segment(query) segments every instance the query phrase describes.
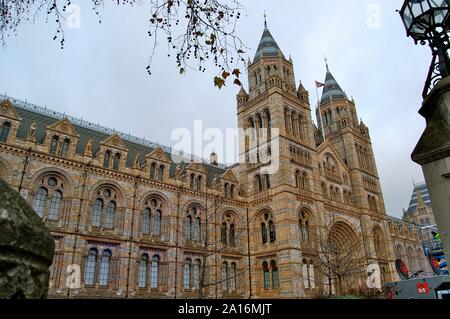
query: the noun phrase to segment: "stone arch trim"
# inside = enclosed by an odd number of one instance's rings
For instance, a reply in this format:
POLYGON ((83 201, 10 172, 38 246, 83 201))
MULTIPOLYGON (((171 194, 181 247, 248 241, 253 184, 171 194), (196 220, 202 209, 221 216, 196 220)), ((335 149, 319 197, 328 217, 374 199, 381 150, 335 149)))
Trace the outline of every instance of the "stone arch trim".
POLYGON ((183 215, 190 207, 195 206, 199 207, 204 213, 205 209, 204 205, 197 200, 189 200, 189 201, 185 203, 181 208, 180 206, 180 211, 183 215))
POLYGON ((136 209, 137 209, 141 210, 145 208, 145 202, 149 199, 153 197, 156 197, 160 199, 164 204, 165 205, 168 212, 169 213, 173 211, 173 206, 174 206, 166 195, 156 190, 152 190, 145 193, 137 200, 136 209))
POLYGON ((67 197, 73 197, 75 194, 75 186, 74 188, 75 183, 73 179, 66 171, 56 167, 47 167, 39 170, 33 174, 29 180, 28 187, 31 194, 33 194, 35 190, 35 187, 38 183, 39 179, 46 175, 50 175, 53 174, 57 175, 61 178, 66 181, 67 188, 65 188, 65 192, 67 192, 67 197))
POLYGON ((118 190, 119 196, 119 207, 128 207, 128 201, 125 197, 124 194, 126 193, 122 186, 118 183, 114 181, 110 180, 102 180, 90 186, 88 192, 87 199, 89 203, 92 203, 95 199, 95 195, 98 190, 103 187, 107 187, 107 186, 115 188, 117 192, 118 190))
POLYGON ((311 220, 312 222, 313 220, 314 224, 317 224, 317 215, 312 208, 308 205, 300 205, 297 210, 297 218, 300 218, 303 211, 305 211, 308 213, 311 220))

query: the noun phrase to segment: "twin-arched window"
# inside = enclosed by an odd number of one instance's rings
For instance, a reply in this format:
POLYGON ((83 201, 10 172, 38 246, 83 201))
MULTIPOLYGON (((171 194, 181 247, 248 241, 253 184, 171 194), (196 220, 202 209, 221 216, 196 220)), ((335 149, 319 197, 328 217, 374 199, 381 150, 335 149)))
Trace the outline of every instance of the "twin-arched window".
POLYGON ((259 192, 259 193, 270 189, 271 188, 270 175, 266 174, 263 175, 257 174, 254 179, 254 186, 255 192, 259 192))
POLYGON ((104 249, 100 257, 99 252, 96 248, 91 248, 88 253, 85 267, 84 276, 84 282, 86 286, 94 286, 97 282, 99 286, 105 287, 109 286, 110 281, 110 277, 112 256, 112 252, 108 249, 104 249))
POLYGON ((223 220, 221 227, 221 241, 224 246, 228 245, 232 247, 236 247, 236 233, 234 219, 231 214, 225 214, 223 220))
POLYGON ((299 231, 299 241, 302 243, 309 243, 311 240, 311 224, 309 216, 307 212, 303 211, 300 214, 298 229, 299 231))
POLYGON ((164 207, 162 202, 157 198, 150 198, 146 203, 145 208, 142 215, 141 224, 141 231, 143 235, 161 236, 162 232, 162 219, 163 211, 164 207))
POLYGON ((146 288, 150 287, 152 289, 158 289, 159 285, 160 271, 160 256, 155 254, 149 262, 149 256, 146 254, 142 254, 139 261, 139 269, 138 282, 139 288, 146 288))
POLYGON ((311 260, 309 261, 305 259, 303 259, 302 274, 303 280, 303 284, 305 289, 315 289, 316 287, 316 281, 315 270, 313 262, 311 260))
POLYGON ((1 127, 0 134, 0 142, 6 143, 8 139, 11 128, 11 123, 7 122, 4 122, 1 127))
POLYGON ((201 214, 198 208, 196 207, 191 207, 188 211, 186 215, 184 223, 184 227, 185 241, 188 242, 194 241, 198 242, 201 241, 201 225, 202 227, 201 218, 201 214))
POLYGON ((274 243, 276 240, 276 235, 275 224, 274 224, 272 215, 269 213, 264 213, 261 218, 261 230, 262 244, 267 244, 270 240, 270 243, 274 243))
POLYGON ((202 264, 200 259, 196 259, 193 264, 192 259, 188 258, 185 261, 183 271, 183 287, 188 290, 193 288, 198 290, 200 288, 200 284, 201 272, 202 264))
POLYGON ((203 180, 202 176, 196 176, 195 174, 191 174, 190 177, 190 189, 193 190, 201 192, 202 190, 202 186, 203 180))
POLYGON ((165 166, 163 165, 158 166, 156 163, 152 163, 150 167, 150 179, 155 180, 164 181, 164 178, 165 166))
POLYGON ((296 187, 301 189, 304 190, 309 190, 309 178, 307 173, 305 172, 303 172, 297 171, 295 176, 296 180, 296 187))
POLYGON ((222 266, 222 290, 225 292, 235 292, 237 288, 237 266, 235 262, 231 262, 230 265, 228 262, 224 262, 222 266))
POLYGON ((92 210, 92 219, 91 217, 92 226, 97 227, 103 227, 108 229, 112 229, 115 227, 117 204, 117 196, 113 189, 105 188, 100 190, 97 194, 92 210))
POLYGON ((62 182, 54 176, 50 176, 41 180, 40 185, 36 193, 34 200, 33 207, 39 217, 47 219, 53 221, 57 221, 61 216, 61 211, 63 207, 63 192, 64 186, 62 182))
POLYGON ((275 260, 271 260, 270 264, 266 261, 263 262, 262 267, 263 271, 263 275, 264 289, 267 290, 271 290, 271 289, 275 290, 279 289, 279 277, 277 264, 275 260))

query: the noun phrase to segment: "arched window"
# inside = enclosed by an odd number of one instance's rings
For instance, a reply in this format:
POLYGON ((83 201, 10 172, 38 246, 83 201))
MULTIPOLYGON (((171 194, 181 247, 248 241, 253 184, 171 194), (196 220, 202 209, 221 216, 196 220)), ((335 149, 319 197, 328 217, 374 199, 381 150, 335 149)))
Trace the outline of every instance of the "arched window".
POLYGON ((104 227, 110 229, 114 229, 116 220, 117 200, 117 196, 116 192, 111 189, 107 188, 102 188, 97 192, 95 201, 92 210, 92 226, 97 227, 104 227))
POLYGON ((40 217, 46 219, 44 220, 56 221, 60 219, 63 206, 63 193, 64 185, 62 181, 54 176, 43 178, 40 181, 40 185, 36 193, 33 203, 33 207, 36 212, 40 217))
POLYGON ((228 263, 226 262, 224 262, 222 266, 222 290, 224 291, 228 291, 228 263))
POLYGON ((113 165, 113 169, 116 170, 118 170, 120 166, 120 163, 121 157, 120 153, 116 153, 114 157, 113 165))
POLYGON ((228 241, 227 243, 227 226, 226 222, 223 222, 221 228, 221 240, 222 244, 227 245, 228 241))
POLYGON ((40 218, 44 217, 45 212, 47 205, 48 192, 46 188, 42 187, 40 187, 37 192, 34 203, 33 207, 40 218))
POLYGON ((110 151, 106 151, 104 157, 103 166, 104 168, 108 168, 110 167, 111 153, 110 151))
POLYGON ((93 209, 92 221, 92 225, 98 227, 101 225, 101 217, 103 209, 103 200, 101 199, 97 199, 94 204, 93 209))
POLYGON ((263 222, 261 225, 262 242, 264 244, 268 243, 267 242, 267 228, 266 223, 263 222))
POLYGON ((110 250, 104 250, 101 257, 99 275, 99 285, 102 286, 107 286, 109 285, 110 273, 110 269, 111 259, 112 255, 110 250))
POLYGON ((231 224, 229 228, 229 238, 230 246, 234 247, 236 243, 235 242, 235 225, 233 224, 231 224))
POLYGON ((157 289, 159 285, 159 270, 160 258, 158 255, 154 255, 152 259, 151 272, 151 288, 153 289, 157 289))
POLYGON ((6 143, 7 142, 11 127, 11 124, 8 122, 4 122, 2 125, 1 131, 0 134, 0 142, 6 143))
POLYGON ((278 270, 277 265, 275 261, 271 261, 272 280, 272 286, 274 290, 279 289, 279 281, 278 270))
POLYGON ((233 199, 234 198, 235 186, 233 185, 231 185, 230 190, 230 198, 233 199))
POLYGON ((237 267, 236 263, 231 263, 231 275, 230 273, 231 278, 231 282, 230 287, 231 291, 236 291, 237 287, 237 267))
POLYGON ((139 273, 138 280, 139 288, 143 288, 147 287, 147 279, 148 273, 147 275, 148 269, 148 256, 147 254, 143 254, 140 259, 139 266, 139 273))
POLYGON ((154 163, 152 163, 150 167, 150 179, 155 179, 156 169, 156 164, 154 163))
POLYGON ((61 192, 59 191, 55 191, 53 194, 51 199, 49 212, 48 217, 51 220, 58 220, 59 218, 59 214, 62 200, 63 196, 61 192))
POLYGON ((58 146, 59 140, 60 139, 56 136, 53 136, 51 141, 50 148, 50 153, 54 155, 56 154, 58 146))
POLYGON ((194 283, 194 288, 198 290, 200 287, 200 281, 201 267, 201 263, 200 259, 197 259, 195 260, 193 277, 194 283))
POLYGON ((265 112, 268 125, 268 129, 271 130, 272 128, 272 123, 271 116, 269 110, 265 110, 267 111, 265 112))
POLYGON ((276 241, 276 237, 275 226, 273 222, 274 221, 269 221, 269 225, 270 239, 270 243, 274 243, 276 241))
POLYGON ((191 289, 191 271, 192 263, 191 259, 186 259, 184 265, 183 279, 183 283, 184 289, 191 289))
POLYGON ((159 181, 163 181, 164 179, 164 170, 165 168, 162 164, 159 168, 159 172, 158 177, 159 175, 159 181))
POLYGON ((65 158, 66 157, 68 156, 68 152, 70 144, 70 140, 69 139, 65 139, 62 144, 60 152, 60 156, 65 158))
POLYGON ((116 206, 115 202, 111 201, 108 205, 106 215, 105 227, 110 229, 114 228, 115 220, 116 206))
POLYGON ((94 285, 95 281, 96 268, 97 264, 98 253, 97 249, 93 248, 91 249, 90 249, 87 257, 87 261, 85 267, 84 277, 84 281, 86 285, 94 285))
POLYGON ((305 243, 310 241, 310 225, 309 216, 307 212, 303 210, 300 212, 299 225, 299 238, 300 242, 304 242, 305 243))
POLYGON ((270 288, 270 273, 269 266, 267 262, 263 262, 262 266, 263 270, 263 272, 264 278, 263 276, 264 288, 265 290, 269 290, 270 288))
POLYGON ((267 175, 264 175, 265 180, 266 184, 265 182, 266 185, 265 186, 268 191, 271 187, 270 179, 270 175, 266 174, 267 175))
POLYGON ((151 214, 150 209, 146 208, 143 213, 142 218, 142 233, 145 234, 150 234, 150 226, 151 214))
POLYGON ((225 193, 225 197, 228 198, 229 196, 229 184, 227 183, 225 183, 224 188, 225 193))

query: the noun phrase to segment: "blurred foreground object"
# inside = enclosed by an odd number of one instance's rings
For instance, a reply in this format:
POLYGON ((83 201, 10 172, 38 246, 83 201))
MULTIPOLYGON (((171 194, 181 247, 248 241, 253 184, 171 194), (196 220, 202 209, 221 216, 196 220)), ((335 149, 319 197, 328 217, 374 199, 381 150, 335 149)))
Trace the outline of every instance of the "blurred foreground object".
POLYGON ((35 212, 21 196, 7 185, 7 183, 0 179, 0 298, 5 299, 31 299, 46 298, 47 296, 49 277, 49 268, 52 263, 54 252, 54 241, 45 225, 35 212))

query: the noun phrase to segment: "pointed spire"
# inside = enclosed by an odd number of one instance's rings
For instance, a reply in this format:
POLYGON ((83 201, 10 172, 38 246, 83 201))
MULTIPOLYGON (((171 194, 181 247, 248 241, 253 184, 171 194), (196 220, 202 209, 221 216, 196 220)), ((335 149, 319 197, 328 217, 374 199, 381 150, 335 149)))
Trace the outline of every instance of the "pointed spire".
POLYGON ((253 62, 255 62, 264 57, 281 57, 285 59, 284 55, 267 27, 267 17, 265 13, 264 20, 264 31, 261 39, 253 62))
POLYGON ((345 93, 341 88, 330 71, 327 58, 325 58, 326 68, 326 77, 324 82, 325 86, 322 93, 321 104, 325 103, 331 100, 332 99, 347 99, 347 97, 345 93))
POLYGON ((248 94, 243 86, 241 86, 241 88, 238 94, 238 96, 248 96, 248 94))

